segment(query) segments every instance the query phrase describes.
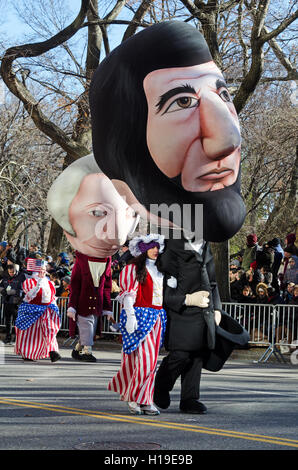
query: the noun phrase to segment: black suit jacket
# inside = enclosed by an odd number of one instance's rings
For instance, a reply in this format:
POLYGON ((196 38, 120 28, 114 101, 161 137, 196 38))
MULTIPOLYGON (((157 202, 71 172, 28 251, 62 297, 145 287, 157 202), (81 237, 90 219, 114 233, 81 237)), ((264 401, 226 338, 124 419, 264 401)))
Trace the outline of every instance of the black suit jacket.
POLYGON ((160 256, 160 269, 164 274, 164 307, 167 313, 168 320, 165 341, 165 349, 172 350, 197 351, 207 349, 214 349, 215 345, 215 331, 214 310, 221 310, 222 307, 216 281, 214 263, 209 244, 205 243, 202 254, 197 253, 187 242, 185 239, 171 239, 166 242, 165 252, 160 256), (185 304, 185 296, 200 290, 207 290, 210 294, 210 303, 208 308, 188 307, 185 304), (168 286, 167 281, 173 275, 177 280, 177 288, 172 288, 168 286))

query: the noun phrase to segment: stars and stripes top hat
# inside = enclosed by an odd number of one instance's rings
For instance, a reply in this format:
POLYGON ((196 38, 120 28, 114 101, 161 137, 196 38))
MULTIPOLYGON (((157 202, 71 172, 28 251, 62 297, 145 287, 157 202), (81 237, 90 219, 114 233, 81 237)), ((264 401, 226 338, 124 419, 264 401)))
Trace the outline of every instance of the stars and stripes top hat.
POLYGON ((42 259, 28 258, 27 263, 27 267, 25 268, 29 271, 34 272, 39 272, 43 269, 45 269, 47 262, 42 259))

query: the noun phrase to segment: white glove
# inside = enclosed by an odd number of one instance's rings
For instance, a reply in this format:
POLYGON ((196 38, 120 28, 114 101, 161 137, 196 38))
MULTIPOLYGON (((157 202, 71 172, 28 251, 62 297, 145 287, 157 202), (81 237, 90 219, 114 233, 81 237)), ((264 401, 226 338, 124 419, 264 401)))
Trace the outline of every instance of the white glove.
POLYGON ((204 308, 208 307, 210 301, 208 297, 209 297, 209 292, 207 291, 198 291, 196 292, 191 294, 187 294, 186 296, 185 303, 187 306, 195 306, 199 307, 204 308))
POLYGON ((128 334, 132 334, 136 329, 137 331, 138 325, 137 320, 135 316, 135 314, 130 314, 132 313, 128 314, 127 315, 127 319, 125 327, 128 334))
POLYGON ((218 310, 216 310, 214 311, 215 315, 215 321, 216 325, 220 325, 219 324, 221 320, 221 312, 218 310))
POLYGON ((124 304, 124 308, 127 316, 127 319, 125 327, 128 334, 132 334, 138 327, 137 319, 136 318, 134 308, 133 309, 134 300, 132 296, 126 295, 128 296, 125 296, 123 304, 124 304))
POLYGON ((74 322, 76 319, 76 313, 75 309, 74 309, 71 307, 69 307, 67 311, 67 317, 72 319, 74 322))

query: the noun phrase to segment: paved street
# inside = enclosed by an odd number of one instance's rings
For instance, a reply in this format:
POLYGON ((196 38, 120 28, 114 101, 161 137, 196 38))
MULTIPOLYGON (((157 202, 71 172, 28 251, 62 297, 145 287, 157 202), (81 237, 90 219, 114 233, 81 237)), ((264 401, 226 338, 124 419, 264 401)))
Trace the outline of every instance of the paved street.
POLYGON ((71 347, 61 347, 62 360, 56 363, 45 360, 34 363, 24 363, 22 359, 14 355, 13 346, 2 346, 2 363, 0 367, 0 436, 0 449, 53 450, 90 449, 94 450, 143 449, 154 451, 179 450, 298 450, 298 366, 273 362, 266 364, 255 364, 252 360, 236 359, 230 360, 222 371, 215 373, 204 371, 202 379, 201 399, 209 409, 206 415, 187 415, 179 413, 179 382, 175 387, 170 408, 157 417, 133 416, 128 413, 125 403, 121 402, 116 394, 106 391, 107 383, 119 367, 120 359, 119 347, 94 351, 98 360, 96 364, 75 362, 70 358, 71 347))

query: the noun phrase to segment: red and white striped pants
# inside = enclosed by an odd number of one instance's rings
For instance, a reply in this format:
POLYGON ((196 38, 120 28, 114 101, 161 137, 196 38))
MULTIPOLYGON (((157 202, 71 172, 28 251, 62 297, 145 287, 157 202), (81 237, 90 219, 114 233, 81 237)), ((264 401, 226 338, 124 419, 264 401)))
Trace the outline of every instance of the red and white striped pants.
POLYGON ((43 315, 33 324, 27 330, 21 330, 15 327, 16 333, 16 338, 15 353, 18 355, 22 355, 24 358, 36 360, 40 359, 49 358, 49 351, 58 351, 59 349, 56 336, 61 326, 59 316, 49 308, 47 308, 43 315))
POLYGON ((113 391, 120 394, 120 399, 124 401, 135 402, 139 404, 144 404, 148 405, 153 403, 154 384, 161 337, 161 322, 159 316, 153 328, 150 332, 140 344, 136 350, 129 354, 122 352, 121 366, 118 372, 108 384, 108 390, 113 391))

